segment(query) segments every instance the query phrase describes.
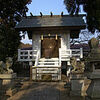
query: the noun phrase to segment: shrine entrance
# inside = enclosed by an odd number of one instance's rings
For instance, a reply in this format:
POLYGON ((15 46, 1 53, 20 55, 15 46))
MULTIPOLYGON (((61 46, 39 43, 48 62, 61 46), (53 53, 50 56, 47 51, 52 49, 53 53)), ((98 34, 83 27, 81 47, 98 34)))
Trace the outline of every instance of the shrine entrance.
POLYGON ((41 57, 44 58, 58 58, 59 56, 59 49, 61 46, 61 40, 59 36, 57 39, 54 37, 44 37, 42 41, 41 42, 41 57))

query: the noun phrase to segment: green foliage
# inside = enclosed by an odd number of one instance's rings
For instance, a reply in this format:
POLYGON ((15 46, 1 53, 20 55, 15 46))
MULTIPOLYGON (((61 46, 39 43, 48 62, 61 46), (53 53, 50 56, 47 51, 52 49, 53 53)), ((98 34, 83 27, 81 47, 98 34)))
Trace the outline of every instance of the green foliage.
POLYGON ((100 30, 100 0, 64 0, 64 2, 69 13, 69 14, 73 15, 74 14, 78 14, 80 10, 79 6, 82 5, 83 5, 83 8, 84 10, 87 14, 86 18, 87 20, 88 30, 92 32, 93 34, 95 30, 96 29, 100 30))
POLYGON ((64 0, 64 2, 69 13, 72 15, 75 13, 78 14, 79 10, 79 0, 64 0))
POLYGON ((19 33, 14 30, 15 29, 9 29, 11 28, 4 26, 6 25, 1 25, 0 28, 0 60, 3 60, 4 61, 6 57, 14 57, 14 56, 17 52, 17 48, 18 48, 20 41, 20 37, 19 33))
POLYGON ((20 43, 20 33, 15 30, 14 28, 17 23, 21 20, 21 17, 25 17, 26 15, 26 11, 27 13, 28 9, 26 5, 32 1, 30 0, 0 0, 0 60, 3 60, 4 61, 6 57, 14 57, 16 54, 18 47, 20 43))

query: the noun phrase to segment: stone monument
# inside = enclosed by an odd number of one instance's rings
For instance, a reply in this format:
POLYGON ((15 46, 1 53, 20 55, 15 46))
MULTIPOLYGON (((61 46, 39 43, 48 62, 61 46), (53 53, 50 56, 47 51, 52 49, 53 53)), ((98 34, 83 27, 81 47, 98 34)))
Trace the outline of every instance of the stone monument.
POLYGON ((86 100, 100 100, 100 51, 99 44, 99 40, 95 39, 97 38, 92 38, 89 42, 90 49, 91 49, 89 54, 87 58, 86 59, 87 63, 86 61, 86 66, 87 76, 89 80, 90 78, 91 82, 87 90, 87 95, 86 100))

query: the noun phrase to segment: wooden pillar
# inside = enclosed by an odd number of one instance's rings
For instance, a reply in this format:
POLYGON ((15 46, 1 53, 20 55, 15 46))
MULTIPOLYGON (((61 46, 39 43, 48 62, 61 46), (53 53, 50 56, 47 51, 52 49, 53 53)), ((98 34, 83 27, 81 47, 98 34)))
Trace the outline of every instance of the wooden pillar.
POLYGON ((30 66, 30 80, 32 80, 32 66, 30 66))
POLYGON ((83 48, 80 48, 80 58, 83 58, 83 48))
POLYGON ((32 80, 32 62, 29 62, 30 70, 30 80, 32 80))
POLYGON ((18 49, 18 61, 20 61, 20 49, 18 49))

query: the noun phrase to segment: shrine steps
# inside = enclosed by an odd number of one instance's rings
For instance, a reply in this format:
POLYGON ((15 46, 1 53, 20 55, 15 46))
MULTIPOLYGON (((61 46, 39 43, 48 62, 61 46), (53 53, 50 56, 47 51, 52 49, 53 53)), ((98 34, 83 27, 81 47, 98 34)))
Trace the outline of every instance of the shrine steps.
POLYGON ((61 66, 59 64, 59 59, 58 58, 54 58, 48 59, 43 58, 39 59, 37 66, 33 66, 32 69, 32 73, 33 71, 32 75, 32 79, 35 80, 45 80, 43 79, 47 80, 45 79, 54 80, 61 80, 61 66))

